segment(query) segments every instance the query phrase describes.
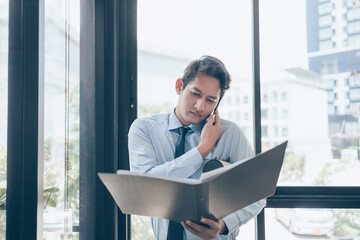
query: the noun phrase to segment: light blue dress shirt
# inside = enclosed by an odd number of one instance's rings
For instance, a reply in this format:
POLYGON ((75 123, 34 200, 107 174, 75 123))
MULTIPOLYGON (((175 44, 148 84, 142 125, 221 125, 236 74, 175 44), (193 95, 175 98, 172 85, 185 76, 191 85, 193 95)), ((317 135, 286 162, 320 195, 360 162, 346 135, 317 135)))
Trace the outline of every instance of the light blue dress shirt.
MULTIPOLYGON (((197 148, 200 141, 200 136, 203 124, 190 125, 191 130, 187 133, 185 141, 185 153, 181 156, 174 159, 175 145, 180 136, 174 130, 182 126, 174 112, 167 114, 163 114, 135 120, 130 129, 128 136, 130 164, 130 170, 136 172, 163 176, 200 179, 202 168, 205 162, 216 157, 220 160, 225 160, 229 159, 232 162, 252 157, 254 154, 244 134, 236 123, 221 119, 222 134, 210 154, 203 159, 197 148)), ((227 216, 223 219, 229 231, 228 235, 219 235, 214 239, 231 240, 235 239, 238 234, 239 227, 247 222, 257 215, 266 204, 266 200, 263 199, 227 216)), ((156 238, 160 240, 166 240, 169 221, 165 219, 157 218, 152 218, 152 225, 156 238)), ((187 231, 184 231, 184 239, 193 240, 200 238, 187 231)))

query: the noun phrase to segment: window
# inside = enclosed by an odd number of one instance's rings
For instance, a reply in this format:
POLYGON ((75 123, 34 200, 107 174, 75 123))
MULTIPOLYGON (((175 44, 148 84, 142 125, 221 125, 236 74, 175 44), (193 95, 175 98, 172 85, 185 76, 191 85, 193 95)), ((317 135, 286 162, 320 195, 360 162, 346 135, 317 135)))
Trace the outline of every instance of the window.
POLYGON ((262 127, 262 131, 261 129, 262 133, 262 137, 268 137, 268 126, 264 125, 262 127))
POLYGON ((360 103, 358 102, 353 102, 355 103, 350 103, 349 109, 350 113, 354 114, 358 114, 360 111, 360 103))
POLYGON ((348 33, 350 34, 359 33, 360 31, 360 21, 355 21, 357 22, 352 22, 348 23, 348 33))
POLYGON ((333 102, 335 99, 335 95, 332 91, 327 93, 328 95, 328 102, 333 102))
POLYGON ((329 39, 331 38, 333 33, 333 29, 329 27, 328 28, 320 29, 319 32, 319 39, 322 40, 329 39))
POLYGON ((73 232, 73 225, 79 225, 79 137, 80 133, 79 122, 79 101, 80 97, 79 74, 80 28, 80 14, 79 1, 69 1, 45 0, 45 34, 44 82, 45 89, 44 108, 44 198, 43 235, 45 239, 54 239, 63 236, 72 236, 72 239, 79 239, 78 232, 73 232))
POLYGON ((353 100, 359 100, 360 98, 360 89, 356 88, 357 89, 350 89, 349 94, 350 99, 353 100))
POLYGON ((360 210, 356 209, 330 209, 326 208, 322 209, 310 208, 270 208, 265 210, 265 225, 268 227, 266 233, 266 240, 287 239, 287 240, 306 239, 322 239, 326 238, 337 239, 352 239, 358 237, 360 234, 359 230, 360 224, 359 217, 360 219, 360 210))
POLYGON ((283 127, 282 130, 282 135, 283 137, 287 137, 288 135, 288 128, 287 127, 283 127))
POLYGON ((323 15, 326 14, 331 13, 332 7, 332 3, 330 2, 326 2, 328 3, 320 4, 318 9, 319 15, 323 15))
POLYGON ((349 86, 353 87, 358 86, 360 86, 360 76, 356 76, 358 75, 349 77, 349 86))
POLYGON ((323 41, 319 42, 319 49, 322 50, 328 50, 332 48, 333 48, 334 43, 333 42, 332 40, 327 40, 329 41, 323 41))
MULTIPOLYGON (((274 107, 278 109, 279 119, 276 123, 279 130, 279 137, 262 139, 263 146, 275 146, 281 139, 289 141, 284 166, 290 166, 294 162, 300 163, 295 168, 303 174, 296 179, 280 180, 279 185, 284 186, 344 186, 353 185, 360 186, 360 180, 353 182, 355 175, 352 167, 355 163, 355 169, 360 172, 360 161, 347 162, 341 158, 341 154, 345 154, 349 149, 359 150, 359 137, 349 134, 342 135, 340 131, 330 135, 329 125, 334 121, 341 123, 348 122, 346 111, 348 102, 360 98, 360 90, 343 86, 344 76, 340 77, 336 73, 350 74, 339 68, 340 61, 346 69, 352 68, 351 72, 360 71, 360 62, 342 56, 343 51, 339 46, 333 45, 332 41, 324 41, 318 38, 319 30, 307 24, 319 20, 319 25, 323 33, 331 34, 331 25, 336 23, 331 14, 318 17, 316 13, 318 9, 311 9, 313 5, 307 5, 310 1, 300 1, 297 6, 294 2, 286 4, 277 0, 267 3, 263 0, 260 3, 260 30, 262 55, 261 60, 261 87, 263 93, 267 92, 270 86, 279 90, 280 102, 274 107), (330 48, 336 49, 339 53, 317 51, 315 56, 309 55, 307 46, 314 46, 325 43, 330 48), (329 170, 328 166, 332 165, 336 162, 342 162, 345 166, 336 172, 329 170), (316 84, 328 78, 327 90, 322 89, 316 84), (323 175, 323 181, 316 181, 319 175, 323 175), (282 10, 275 8, 276 4, 281 4, 282 10), (335 87, 334 81, 338 81, 340 85, 335 87), (345 96, 349 90, 350 100, 345 96), (319 75, 315 76, 312 73, 317 71, 319 75), (278 77, 274 76, 274 72, 279 73, 278 77), (298 69, 292 72, 287 69, 298 69), (336 105, 328 103, 336 101, 336 105), (279 21, 284 18, 288 21, 279 21), (271 79, 282 79, 277 81, 271 79), (283 77, 286 73, 288 77, 283 77), (274 30, 273 26, 277 26, 274 30)), ((270 124, 267 120, 261 124, 268 126, 271 131, 270 124)), ((348 129, 355 130, 355 127, 350 125, 348 129)), ((335 11, 342 11, 333 5, 335 11)))
POLYGON ((326 27, 331 25, 332 21, 332 16, 330 15, 324 15, 326 16, 319 17, 319 27, 326 27))
POLYGON ((268 94, 264 93, 266 94, 263 94, 262 101, 263 103, 267 103, 268 101, 268 94))
POLYGON ((0 134, 0 199, 0 239, 5 239, 6 227, 6 197, 7 175, 7 116, 8 116, 7 112, 8 80, 8 42, 9 6, 9 1, 2 1, 0 4, 0 134))
MULTIPOLYGON (((202 0, 198 1, 186 0, 173 1, 161 0, 138 0, 138 80, 138 118, 159 113, 168 113, 176 107, 178 96, 173 88, 176 79, 182 77, 184 69, 192 60, 197 59, 204 55, 212 55, 222 60, 231 74, 232 80, 231 87, 225 95, 218 109, 221 117, 240 123, 240 117, 244 116, 241 122, 248 129, 243 129, 249 140, 252 144, 252 109, 251 80, 252 53, 251 48, 251 30, 248 24, 251 20, 251 1, 240 1, 232 0, 225 2, 216 0, 212 1, 202 0), (174 18, 180 11, 186 17, 174 18), (239 108, 240 99, 244 105, 239 108), (193 23, 202 23, 200 29, 198 24, 193 23)), ((149 239, 154 238, 150 223, 150 219, 145 217, 131 216, 132 222, 132 239, 149 239)))
POLYGON ((272 108, 272 119, 277 119, 278 117, 278 109, 276 108, 272 108))
POLYGON ((320 65, 321 67, 320 72, 322 75, 333 74, 338 72, 338 60, 336 59, 327 59, 329 60, 324 60, 320 61, 320 65))
POLYGON ((261 118, 265 120, 266 119, 268 119, 268 109, 262 109, 261 112, 261 118))
POLYGON ((349 21, 353 20, 360 19, 360 8, 351 8, 353 9, 349 9, 347 13, 347 20, 349 21))
POLYGON ((245 121, 249 120, 249 114, 250 113, 246 112, 244 114, 244 120, 247 120, 245 121))
POLYGON ((327 89, 332 89, 335 85, 335 80, 331 79, 325 79, 324 82, 324 87, 327 89))
POLYGON ((360 34, 356 34, 358 35, 353 35, 348 37, 348 46, 360 46, 360 34))
POLYGON ((244 104, 248 104, 248 100, 249 102, 248 97, 249 96, 244 96, 243 98, 243 102, 244 104))
POLYGON ((279 126, 275 125, 273 127, 273 135, 274 137, 278 137, 279 133, 278 132, 278 127, 279 126))
POLYGON ((272 100, 275 104, 278 100, 278 94, 275 90, 273 93, 272 91, 272 100))

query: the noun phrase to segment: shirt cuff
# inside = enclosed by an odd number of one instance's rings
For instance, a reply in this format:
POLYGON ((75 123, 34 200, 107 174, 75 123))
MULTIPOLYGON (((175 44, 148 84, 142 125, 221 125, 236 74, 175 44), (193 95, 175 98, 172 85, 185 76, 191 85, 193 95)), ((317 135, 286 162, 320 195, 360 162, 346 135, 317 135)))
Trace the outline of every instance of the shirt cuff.
POLYGON ((241 222, 237 215, 234 213, 223 218, 224 221, 228 230, 227 234, 231 233, 237 230, 241 224, 241 222))

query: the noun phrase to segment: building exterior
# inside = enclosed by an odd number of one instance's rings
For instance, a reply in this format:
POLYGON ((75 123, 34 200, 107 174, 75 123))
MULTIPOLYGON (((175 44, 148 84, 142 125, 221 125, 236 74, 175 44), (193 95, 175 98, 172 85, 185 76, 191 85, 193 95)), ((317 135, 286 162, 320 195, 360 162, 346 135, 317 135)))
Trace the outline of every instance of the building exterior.
POLYGON ((334 158, 339 158, 343 155, 340 151, 349 151, 345 149, 359 150, 360 142, 359 143, 360 135, 359 121, 360 109, 360 1, 356 0, 307 0, 307 45, 309 69, 322 75, 323 80, 328 96, 329 133, 331 138, 334 158))
POLYGON ((359 114, 360 90, 359 78, 360 66, 360 1, 355 0, 318 0, 320 1, 307 0, 307 45, 309 69, 322 75, 327 86, 328 96, 329 115, 359 114))
MULTIPOLYGON (((318 167, 317 171, 320 171, 320 167, 331 158, 331 146, 328 132, 327 97, 327 93, 323 88, 321 82, 322 80, 320 75, 300 68, 294 68, 273 72, 262 79, 261 92, 262 96, 261 111, 262 139, 262 150, 265 151, 286 140, 290 140, 286 152, 290 152, 298 156, 303 156, 305 161, 306 172, 312 172, 318 167)), ((245 79, 242 81, 235 81, 230 91, 226 94, 220 107, 221 113, 225 118, 230 119, 238 123, 250 140, 252 139, 253 122, 251 81, 245 79)))

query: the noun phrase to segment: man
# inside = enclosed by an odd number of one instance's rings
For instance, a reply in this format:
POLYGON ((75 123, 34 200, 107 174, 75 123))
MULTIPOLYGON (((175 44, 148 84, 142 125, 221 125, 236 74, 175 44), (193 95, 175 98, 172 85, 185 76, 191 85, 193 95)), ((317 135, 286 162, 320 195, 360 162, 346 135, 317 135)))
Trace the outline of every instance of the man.
MULTIPOLYGON (((185 70, 183 78, 176 79, 175 89, 179 97, 175 110, 168 114, 163 114, 136 120, 132 125, 129 132, 129 145, 130 167, 131 171, 171 177, 190 178, 200 178, 204 164, 209 160, 215 158, 232 162, 253 156, 253 152, 246 138, 241 130, 235 123, 219 118, 219 112, 212 113, 218 103, 230 86, 230 76, 223 63, 215 57, 205 56, 197 60, 192 61, 185 70), (177 154, 182 137, 184 137, 185 146, 179 157, 177 154)), ((152 218, 152 226, 157 239, 173 239, 180 237, 179 239, 236 239, 239 227, 257 215, 266 204, 265 198, 217 221, 203 218, 200 225, 190 221, 183 222, 182 226, 166 219, 152 218)))

